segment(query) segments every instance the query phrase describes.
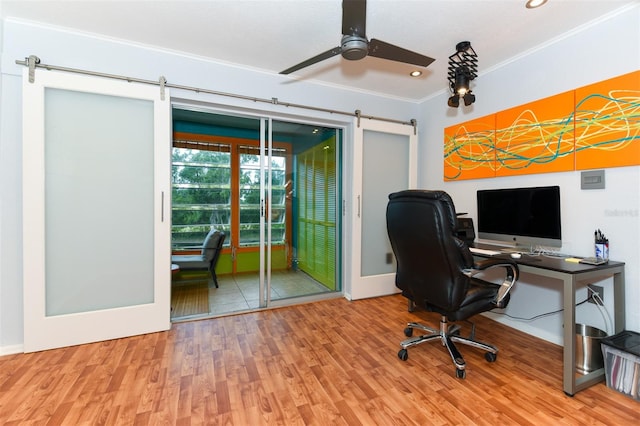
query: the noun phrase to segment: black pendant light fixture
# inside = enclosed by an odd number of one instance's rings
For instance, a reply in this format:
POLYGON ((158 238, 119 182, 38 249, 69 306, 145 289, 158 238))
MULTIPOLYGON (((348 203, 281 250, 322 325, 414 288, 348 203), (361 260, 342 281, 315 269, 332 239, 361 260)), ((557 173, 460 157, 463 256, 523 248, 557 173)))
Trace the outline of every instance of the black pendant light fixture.
POLYGON ((477 77, 477 55, 471 46, 470 41, 464 41, 456 44, 456 52, 449 57, 448 76, 449 85, 452 95, 448 100, 448 106, 455 108, 459 107, 461 97, 467 107, 475 102, 475 97, 470 89, 470 82, 477 77))

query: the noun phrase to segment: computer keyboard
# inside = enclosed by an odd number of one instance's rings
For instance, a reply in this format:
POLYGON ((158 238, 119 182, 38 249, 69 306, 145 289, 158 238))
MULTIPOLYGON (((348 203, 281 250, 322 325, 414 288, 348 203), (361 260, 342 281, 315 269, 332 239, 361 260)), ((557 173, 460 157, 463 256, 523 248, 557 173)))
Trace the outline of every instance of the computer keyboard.
POLYGON ((475 254, 480 254, 489 256, 493 256, 501 254, 501 252, 499 251, 494 250, 482 249, 474 247, 470 247, 470 251, 475 254))
POLYGON ((570 255, 562 253, 556 252, 544 252, 546 253, 542 253, 546 256, 556 258, 567 258, 571 257, 570 255))

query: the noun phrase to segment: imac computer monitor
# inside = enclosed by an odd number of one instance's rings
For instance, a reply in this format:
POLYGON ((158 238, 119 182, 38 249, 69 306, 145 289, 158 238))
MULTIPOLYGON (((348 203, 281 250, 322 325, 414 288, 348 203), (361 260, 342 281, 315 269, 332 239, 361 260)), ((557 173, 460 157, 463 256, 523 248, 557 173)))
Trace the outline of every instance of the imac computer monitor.
POLYGON ((533 246, 562 247, 561 230, 560 190, 557 185, 547 187, 540 187, 482 190, 477 190, 478 238, 496 241, 506 245, 532 248, 533 246))

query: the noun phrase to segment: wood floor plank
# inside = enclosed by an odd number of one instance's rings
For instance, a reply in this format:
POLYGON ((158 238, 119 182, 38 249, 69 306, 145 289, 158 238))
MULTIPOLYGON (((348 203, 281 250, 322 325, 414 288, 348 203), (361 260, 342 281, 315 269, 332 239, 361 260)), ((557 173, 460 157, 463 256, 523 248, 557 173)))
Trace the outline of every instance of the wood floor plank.
MULTIPOLYGON (((171 331, 29 354, 0 356, 0 425, 46 424, 67 425, 268 425, 349 425, 552 424, 637 424, 640 419, 640 403, 620 394, 599 383, 568 398, 562 390, 562 348, 480 316, 476 320, 478 337, 499 347, 498 361, 487 364, 481 351, 462 345, 458 345, 467 362, 467 379, 457 379, 449 355, 440 343, 429 343, 411 348, 406 363, 396 358, 406 321, 421 321, 437 328, 438 316, 427 312, 407 312, 405 299, 398 295, 350 302, 339 299, 229 317, 173 324, 171 331)), ((463 334, 470 329, 464 323, 463 334)))

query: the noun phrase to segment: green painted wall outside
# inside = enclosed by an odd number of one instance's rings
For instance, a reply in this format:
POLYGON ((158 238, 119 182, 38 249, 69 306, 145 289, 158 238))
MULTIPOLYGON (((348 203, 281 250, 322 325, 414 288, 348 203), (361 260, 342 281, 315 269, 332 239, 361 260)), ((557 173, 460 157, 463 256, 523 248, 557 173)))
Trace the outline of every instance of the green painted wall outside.
POLYGON ((297 215, 293 224, 297 229, 297 260, 299 269, 305 272, 331 290, 336 290, 336 255, 337 251, 336 230, 337 223, 336 212, 337 208, 336 203, 337 184, 336 179, 336 138, 332 137, 320 144, 298 155, 296 168, 298 198, 296 207, 297 215))

